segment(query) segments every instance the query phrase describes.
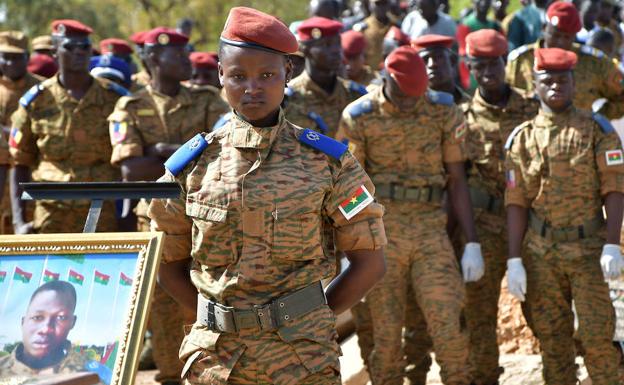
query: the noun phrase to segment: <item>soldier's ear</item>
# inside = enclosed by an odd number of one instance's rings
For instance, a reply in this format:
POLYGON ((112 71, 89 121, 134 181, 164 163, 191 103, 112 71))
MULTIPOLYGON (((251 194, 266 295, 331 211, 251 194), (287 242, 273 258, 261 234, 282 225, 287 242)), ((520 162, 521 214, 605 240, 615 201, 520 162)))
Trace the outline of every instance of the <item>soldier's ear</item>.
POLYGON ((224 79, 223 68, 220 61, 218 63, 218 74, 219 82, 221 86, 222 88, 224 84, 224 79))
POLYGON ((285 83, 288 84, 288 82, 292 79, 293 71, 293 65, 292 61, 289 56, 288 58, 286 55, 285 60, 285 67, 286 71, 285 76, 285 83))
POLYGON ((74 315, 73 318, 73 320, 71 328, 73 328, 75 325, 77 320, 77 316, 74 315))

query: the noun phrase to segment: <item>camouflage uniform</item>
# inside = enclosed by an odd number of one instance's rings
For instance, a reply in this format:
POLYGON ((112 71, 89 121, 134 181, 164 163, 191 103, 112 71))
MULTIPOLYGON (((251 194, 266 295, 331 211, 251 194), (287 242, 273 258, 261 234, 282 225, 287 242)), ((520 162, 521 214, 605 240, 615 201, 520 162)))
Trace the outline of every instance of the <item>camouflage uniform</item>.
MULTIPOLYGON (((143 89, 131 96, 119 98, 113 113, 108 117, 113 148, 111 163, 118 166, 127 158, 144 156, 144 148, 160 142, 176 144, 183 144, 199 132, 210 130, 221 114, 225 113, 230 108, 221 100, 218 89, 209 86, 195 91, 183 86, 174 98, 160 93, 148 85, 143 89)), ((150 310, 149 325, 152 335, 154 361, 160 372, 155 379, 160 382, 179 379, 182 367, 176 353, 183 339, 184 309, 157 285, 150 310)), ((147 204, 143 199, 137 207, 138 231, 149 231, 149 220, 147 216, 147 204)))
POLYGON ((386 25, 381 23, 374 15, 371 15, 361 22, 354 25, 352 29, 363 33, 367 41, 366 56, 366 63, 372 68, 378 68, 383 58, 383 42, 384 38, 392 26, 390 23, 386 25))
POLYGON ((289 83, 286 92, 286 105, 285 114, 288 120, 297 125, 315 130, 331 137, 335 137, 342 110, 349 104, 367 92, 363 86, 355 82, 338 77, 333 92, 329 94, 314 82, 305 71, 289 83))
POLYGON ((146 86, 150 83, 151 79, 151 77, 149 73, 145 70, 141 70, 141 71, 136 73, 132 75, 132 82, 138 86, 146 86))
MULTIPOLYGON (((234 115, 223 128, 206 135, 207 147, 175 177, 169 171, 161 180, 180 182, 183 192, 179 200, 152 200, 148 213, 154 229, 166 233, 163 253, 164 263, 192 257, 191 279, 202 296, 238 309, 248 309, 316 283, 335 274, 333 251, 321 246, 331 244, 340 250, 377 249, 385 245, 386 241, 381 215, 384 208, 372 202, 348 221, 337 208, 363 186, 373 195, 374 187, 360 165, 344 148, 332 157, 301 143, 305 138, 331 143, 339 149, 341 145, 310 130, 304 131, 288 122, 281 113, 278 125, 270 128, 255 128, 234 115)), ((335 316, 328 306, 322 305, 303 316, 285 321, 285 325, 276 330, 260 330, 256 327, 244 328, 234 333, 218 333, 197 321, 180 348, 180 358, 186 362, 184 374, 190 384, 236 384, 259 383, 290 384, 339 384, 339 347, 336 341, 335 316)))
POLYGON ((544 380, 549 385, 565 385, 577 383, 573 337, 574 329, 573 300, 579 321, 578 336, 585 350, 585 363, 594 385, 618 385, 617 370, 619 357, 611 342, 614 334, 614 311, 599 261, 602 246, 605 242, 605 230, 602 211, 602 197, 611 192, 624 192, 624 167, 620 140, 604 117, 592 118, 589 112, 571 107, 562 113, 552 114, 542 111, 532 120, 521 125, 508 141, 506 166, 507 174, 506 205, 516 205, 530 209, 529 223, 524 242, 523 260, 527 275, 526 305, 530 313, 532 328, 540 342, 544 367, 544 380), (620 156, 614 161, 609 159, 610 152, 620 156))
MULTIPOLYGON (((598 99, 605 98, 607 102, 600 112, 610 119, 616 119, 624 115, 624 87, 622 74, 614 63, 601 51, 586 45, 579 45, 575 43, 572 50, 579 57, 575 69, 575 85, 574 104, 577 108, 591 110, 594 102, 598 99)), ((533 44, 521 46, 509 54, 506 71, 506 80, 511 86, 526 90, 529 95, 534 91, 533 77, 534 55, 535 48, 543 47, 543 39, 533 44)))
POLYGON ((376 81, 380 81, 381 79, 379 72, 374 70, 369 66, 364 66, 361 71, 358 77, 351 80, 363 86, 368 87, 372 82, 376 81))
POLYGON ((65 357, 57 364, 52 367, 45 368, 40 370, 33 369, 23 363, 19 358, 23 353, 23 345, 20 343, 13 351, 10 355, 0 357, 0 383, 4 383, 5 379, 9 384, 12 381, 22 381, 30 378, 32 380, 41 376, 55 374, 83 372, 87 370, 86 366, 88 362, 88 358, 83 354, 76 352, 75 348, 71 346, 71 343, 67 340, 64 352, 65 357))
POLYGON ((474 97, 465 114, 468 130, 466 138, 466 148, 470 165, 468 173, 468 181, 474 210, 477 233, 482 246, 485 265, 485 274, 479 281, 466 284, 466 307, 464 313, 470 338, 470 360, 476 384, 495 385, 502 370, 498 365, 499 355, 496 329, 497 325, 498 303, 502 280, 506 271, 507 246, 506 237, 506 219, 504 209, 505 178, 504 173, 504 145, 507 138, 518 124, 534 117, 539 107, 538 100, 524 98, 519 90, 512 89, 507 105, 503 108, 486 103, 477 89, 474 97))
MULTIPOLYGON (((34 87, 21 99, 20 106, 12 118, 12 128, 9 142, 11 154, 16 165, 31 167, 33 181, 70 182, 114 181, 119 180, 119 171, 109 164, 112 150, 106 118, 110 115, 118 98, 128 92, 124 89, 108 80, 94 78, 90 87, 81 100, 74 99, 60 83, 58 74, 34 87)), ((82 232, 90 203, 86 200, 74 201, 58 201, 40 200, 35 203, 34 220, 34 229, 40 233, 71 232, 82 232)), ((98 226, 98 231, 114 231, 116 227, 115 209, 112 202, 105 200, 98 226)))
POLYGON ((445 226, 447 217, 442 208, 442 192, 446 184, 445 163, 464 162, 465 154, 461 142, 465 133, 464 119, 459 108, 454 105, 451 95, 432 91, 421 98, 411 111, 400 111, 384 97, 383 88, 379 87, 366 96, 351 104, 344 111, 337 140, 348 139, 350 149, 369 174, 377 189, 377 197, 386 208, 384 220, 389 238, 386 251, 387 271, 383 280, 365 297, 372 314, 374 347, 368 361, 373 384, 402 384, 405 366, 401 346, 406 302, 415 301, 424 315, 441 368, 441 376, 445 384, 468 384, 470 380, 468 364, 468 336, 460 330, 460 319, 464 298, 464 287, 458 264, 447 235, 445 226), (414 289, 414 298, 407 299, 408 287, 411 283, 414 289))
MULTIPOLYGON (((44 79, 40 77, 26 72, 25 76, 17 81, 13 81, 4 77, 0 77, 0 124, 2 131, 0 142, 0 164, 9 164, 8 145, 6 139, 9 133, 11 125, 11 115, 17 110, 19 98, 29 89, 44 79)), ((0 231, 4 234, 13 234, 11 214, 11 202, 9 198, 9 188, 8 183, 4 186, 0 187, 4 190, 2 203, 0 205, 0 231)))

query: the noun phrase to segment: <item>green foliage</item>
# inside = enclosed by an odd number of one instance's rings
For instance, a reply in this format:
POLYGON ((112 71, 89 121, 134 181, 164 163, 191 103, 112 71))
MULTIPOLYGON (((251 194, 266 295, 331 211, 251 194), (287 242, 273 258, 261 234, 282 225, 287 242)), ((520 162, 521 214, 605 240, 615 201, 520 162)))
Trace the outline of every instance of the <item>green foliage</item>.
MULTIPOLYGON (((305 18, 307 14, 307 5, 310 0, 2 0, 0 4, 0 11, 4 11, 5 19, 0 22, 0 28, 22 30, 31 37, 48 33, 51 20, 62 18, 72 18, 80 20, 94 28, 94 40, 110 37, 119 37, 126 38, 134 32, 162 25, 173 27, 178 19, 190 16, 196 23, 193 33, 192 40, 198 49, 216 49, 219 35, 230 8, 238 5, 251 6, 277 16, 287 23, 305 18)), ((451 0, 451 13, 455 18, 463 8, 470 6, 472 0, 451 0)), ((519 7, 519 0, 510 0, 509 12, 519 7)))

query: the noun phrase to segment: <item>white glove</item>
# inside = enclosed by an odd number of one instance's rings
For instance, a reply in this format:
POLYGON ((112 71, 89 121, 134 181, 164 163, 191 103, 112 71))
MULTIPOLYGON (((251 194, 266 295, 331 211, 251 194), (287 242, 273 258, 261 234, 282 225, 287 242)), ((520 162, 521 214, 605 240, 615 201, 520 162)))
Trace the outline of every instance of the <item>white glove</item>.
POLYGON ((525 302, 525 297, 527 285, 527 281, 526 272, 522 262, 521 258, 512 258, 507 260, 507 268, 508 290, 512 295, 522 302, 525 302))
POLYGON ((463 278, 465 282, 474 282, 479 280, 484 274, 484 262, 481 251, 481 247, 479 243, 471 242, 466 244, 462 258, 461 263, 463 274, 463 278))
POLYGON ((620 250, 620 246, 615 244, 605 244, 603 247, 602 254, 600 260, 600 262, 605 279, 615 279, 619 277, 624 266, 624 262, 620 250))

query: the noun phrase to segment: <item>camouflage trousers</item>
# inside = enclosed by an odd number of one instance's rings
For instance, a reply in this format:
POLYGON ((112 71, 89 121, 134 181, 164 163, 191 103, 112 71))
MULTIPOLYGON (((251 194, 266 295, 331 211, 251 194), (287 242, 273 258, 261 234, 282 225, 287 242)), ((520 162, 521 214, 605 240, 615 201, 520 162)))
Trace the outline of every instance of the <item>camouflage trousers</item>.
POLYGON ((444 383, 449 385, 470 384, 468 360, 468 340, 460 325, 460 318, 464 302, 464 288, 458 264, 445 230, 446 215, 440 210, 438 214, 430 212, 422 216, 414 215, 412 206, 403 212, 399 210, 393 211, 391 205, 384 219, 388 241, 386 252, 387 271, 385 277, 366 297, 372 315, 374 347, 369 359, 369 369, 373 384, 393 385, 403 383, 405 364, 402 346, 402 331, 405 321, 405 305, 410 302, 416 304, 426 322, 422 335, 430 336, 441 370, 441 376, 444 383), (411 284, 414 291, 408 298, 408 289, 411 284))
POLYGON ((611 302, 607 283, 604 280, 599 260, 603 240, 594 238, 571 242, 552 243, 528 230, 523 259, 527 274, 527 290, 526 305, 531 316, 531 326, 540 343, 544 368, 543 374, 546 385, 567 385, 576 383, 575 346, 573 338, 574 332, 574 315, 572 309, 572 301, 575 306, 579 324, 577 334, 585 350, 584 359, 590 377, 594 385, 618 385, 618 368, 619 356, 612 343, 615 327, 615 313, 611 302))
MULTIPOLYGON (((89 204, 84 202, 80 202, 40 200, 35 202, 35 207, 33 217, 33 222, 34 230, 38 233, 82 233, 89 209, 89 204)), ((113 202, 109 201, 104 201, 97 227, 97 232, 113 232, 117 230, 116 210, 113 202)))
POLYGON ((357 339, 361 357, 364 363, 368 367, 369 365, 368 360, 373 349, 374 340, 373 339, 373 326, 369 303, 363 300, 350 309, 356 329, 357 339))
POLYGON ((215 333, 196 323, 186 337, 180 349, 180 358, 186 361, 183 372, 186 384, 193 385, 257 385, 261 384, 292 385, 298 384, 313 385, 341 385, 339 357, 340 349, 336 341, 335 316, 328 306, 323 306, 277 330, 264 332, 253 329, 242 330, 237 333, 215 333))

